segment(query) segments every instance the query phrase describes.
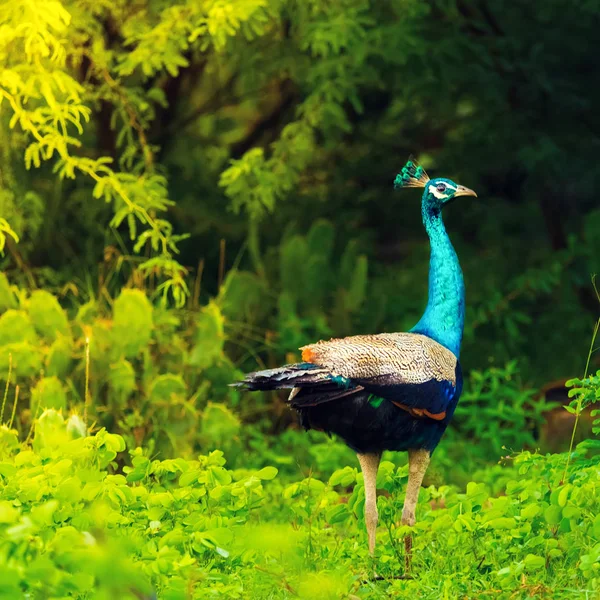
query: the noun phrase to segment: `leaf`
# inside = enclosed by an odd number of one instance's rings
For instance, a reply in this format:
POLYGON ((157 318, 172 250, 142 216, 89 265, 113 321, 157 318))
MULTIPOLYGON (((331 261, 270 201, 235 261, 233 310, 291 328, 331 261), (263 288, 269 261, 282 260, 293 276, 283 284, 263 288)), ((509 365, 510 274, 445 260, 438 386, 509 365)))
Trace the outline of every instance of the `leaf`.
POLYGON ((194 483, 198 482, 199 477, 201 472, 197 470, 192 470, 182 474, 179 479, 179 485, 182 487, 186 487, 194 483))
POLYGON ((7 524, 16 522, 19 517, 19 511, 12 506, 10 502, 4 500, 0 502, 0 523, 7 524))
POLYGON ((184 398, 187 393, 187 387, 181 376, 168 373, 169 374, 160 375, 153 379, 148 390, 148 396, 150 401, 154 404, 161 404, 168 405, 178 399, 184 398))
POLYGON ((278 472, 278 469, 272 466, 266 466, 257 472, 257 476, 262 480, 271 480, 275 478, 278 472))
POLYGON ((592 525, 592 529, 594 537, 598 540, 600 540, 600 514, 598 514, 594 517, 592 525))
POLYGON ((355 483, 356 479, 356 469, 349 467, 344 467, 343 469, 339 469, 334 472, 331 476, 329 480, 329 485, 333 487, 339 485, 346 487, 355 483))
POLYGON ((200 425, 200 436, 205 445, 213 447, 231 446, 231 442, 238 436, 242 426, 240 420, 226 405, 209 402, 202 414, 200 425))
MULTIPOLYGON (((577 443, 577 448, 585 449, 594 450, 600 449, 600 440, 596 439, 586 439, 588 440, 584 440, 578 444, 577 443)), ((594 412, 593 410, 592 413, 594 412)))
POLYGON ((211 480, 211 484, 217 486, 215 485, 225 486, 229 485, 232 481, 232 477, 229 471, 223 467, 213 466, 208 469, 209 480, 211 480))
POLYGON ((32 391, 30 407, 34 415, 39 409, 43 410, 47 408, 57 409, 58 410, 67 408, 67 399, 65 391, 60 381, 57 377, 45 377, 38 381, 32 391))
POLYGON ((497 530, 512 529, 516 527, 516 522, 514 518, 506 517, 500 517, 487 521, 486 525, 492 529, 497 530))
POLYGON ((70 337, 60 336, 51 345, 45 359, 45 364, 46 374, 50 376, 55 376, 61 379, 65 379, 69 372, 72 364, 73 352, 73 344, 70 337))
POLYGON ((200 369, 207 369, 223 358, 223 348, 225 339, 224 330, 224 326, 225 320, 218 306, 215 302, 211 302, 202 309, 196 319, 195 343, 192 349, 188 360, 189 364, 200 369))
POLYGON ((550 525, 558 525, 562 518, 562 507, 555 505, 551 505, 544 511, 545 521, 550 525))
POLYGON ((358 257, 358 258, 349 283, 347 296, 346 299, 346 305, 348 310, 353 312, 358 310, 364 301, 368 283, 368 262, 366 256, 362 255, 358 257))
POLYGON ((27 313, 23 311, 10 309, 5 312, 0 318, 0 345, 5 345, 13 343, 22 343, 26 342, 35 343, 38 339, 30 317, 27 313))
POLYGON ((0 310, 5 311, 8 309, 15 309, 17 306, 15 295, 4 272, 0 272, 0 310))
POLYGON ((127 358, 135 358, 150 342, 153 329, 153 308, 145 294, 139 290, 124 289, 114 303, 113 312, 113 325, 111 335, 112 344, 127 358))
POLYGON ((541 512, 541 508, 535 504, 530 504, 524 508, 521 512, 521 517, 524 519, 531 520, 541 512))
POLYGON ((350 517, 350 513, 346 504, 339 504, 329 508, 326 513, 326 519, 328 523, 333 524, 341 523, 347 521, 350 517))
POLYGON ((572 486, 569 484, 565 484, 560 490, 558 497, 558 505, 561 507, 565 507, 567 502, 568 497, 572 486))
POLYGON ((120 406, 125 407, 128 397, 134 392, 136 385, 136 381, 135 372, 132 364, 124 358, 110 365, 110 370, 108 376, 108 382, 114 399, 120 406))
POLYGON ((56 340, 59 336, 70 337, 70 327, 66 313, 59 304, 57 299, 53 295, 46 291, 42 290, 36 290, 32 294, 27 303, 27 308, 33 324, 38 333, 43 337, 51 341, 56 340))
POLYGON ((524 563, 525 567, 529 570, 537 570, 545 568, 545 558, 543 557, 532 554, 528 554, 524 559, 524 563))

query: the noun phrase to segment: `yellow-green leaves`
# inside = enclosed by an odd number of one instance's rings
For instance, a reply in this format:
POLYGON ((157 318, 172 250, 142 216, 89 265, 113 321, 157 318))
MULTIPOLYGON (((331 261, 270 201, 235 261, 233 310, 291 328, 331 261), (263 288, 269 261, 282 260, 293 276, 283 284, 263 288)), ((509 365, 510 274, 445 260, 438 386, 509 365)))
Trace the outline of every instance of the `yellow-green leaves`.
POLYGON ((36 290, 31 295, 27 303, 28 307, 28 311, 36 331, 43 337, 51 341, 55 340, 60 336, 70 336, 70 329, 66 313, 59 304, 57 298, 45 290, 36 290))
POLYGON ((19 515, 19 511, 8 501, 4 500, 5 501, 0 501, 0 524, 14 523, 18 519, 19 515))
POLYGON ((42 366, 42 354, 37 344, 26 342, 15 342, 0 346, 0 372, 3 378, 8 371, 9 365, 12 356, 12 362, 13 372, 18 378, 22 377, 26 378, 38 375, 42 366))
POLYGON ((53 376, 40 379, 32 390, 30 404, 33 415, 37 412, 41 412, 47 409, 66 410, 67 406, 67 399, 65 391, 59 379, 53 376))
POLYGON ((124 359, 122 359, 117 362, 110 365, 109 380, 109 384, 111 391, 111 399, 116 402, 118 406, 125 407, 127 400, 135 388, 135 372, 131 363, 124 359))
POLYGON ((339 485, 343 487, 347 487, 356 482, 357 474, 357 469, 353 467, 347 466, 343 468, 336 470, 331 476, 329 480, 329 486, 335 486, 339 485))
MULTIPOLYGON (((155 255, 144 263, 143 276, 159 273, 163 276, 163 299, 173 298, 178 307, 184 304, 188 291, 182 273, 186 270, 174 259, 181 236, 174 235, 171 224, 160 216, 170 204, 164 179, 154 172, 153 151, 146 138, 149 103, 121 84, 115 69, 125 73, 127 60, 113 60, 100 42, 85 44, 81 40, 97 38, 97 25, 84 8, 53 0, 29 0, 25 3, 5 2, 0 13, 0 101, 11 113, 8 127, 24 132, 28 143, 23 154, 27 169, 40 167, 44 161, 55 160, 54 171, 60 179, 84 176, 95 186, 92 195, 113 204, 115 215, 111 223, 114 227, 127 218, 135 252, 141 252, 149 241, 155 255), (122 125, 118 138, 122 153, 121 162, 127 171, 118 172, 111 157, 79 152, 85 125, 91 118, 92 110, 84 101, 84 97, 110 101, 116 115, 121 115, 122 125), (79 68, 84 59, 88 70, 83 85, 73 75, 72 67, 79 68)), ((175 36, 168 23, 162 23, 163 41, 173 50, 187 49, 188 39, 175 36)), ((7 236, 19 239, 5 217, 0 217, 0 253, 4 248, 7 236)), ((188 62, 179 55, 179 59, 159 60, 158 69, 165 67, 173 75, 188 62)), ((162 55, 156 50, 164 45, 151 42, 150 55, 139 62, 146 68, 162 55)), ((179 16, 184 29, 188 27, 184 9, 179 16)), ((135 61, 135 51, 125 56, 135 61)), ((15 148, 23 145, 15 138, 15 148)))
POLYGON ((0 316, 0 345, 10 344, 16 342, 35 342, 37 338, 30 316, 24 311, 10 309, 0 316))
POLYGON ((241 427, 240 419, 226 405, 209 402, 203 412, 200 424, 200 438, 204 447, 211 449, 224 447, 228 448, 234 440, 240 431, 241 427))
POLYGON ((15 295, 12 289, 4 272, 0 272, 0 310, 5 311, 3 310, 12 309, 16 307, 16 300, 15 295))
POLYGON ((45 370, 48 375, 64 378, 68 375, 72 362, 73 347, 72 340, 68 337, 60 336, 49 346, 45 361, 45 370))
POLYGON ((315 573, 307 574, 301 578, 298 588, 298 597, 307 600, 311 600, 318 598, 321 600, 336 600, 340 598, 348 597, 348 593, 350 588, 350 582, 346 576, 342 573, 336 573, 321 572, 315 573))
POLYGON ((257 477, 262 480, 271 480, 275 478, 278 472, 277 468, 270 466, 268 466, 263 468, 256 473, 257 477))
POLYGON ((64 419, 61 413, 53 409, 49 409, 42 412, 35 425, 35 432, 33 444, 34 449, 39 452, 45 449, 52 449, 57 448, 66 443, 68 440, 64 419))
POLYGON ((7 220, 4 218, 0 218, 0 254, 3 254, 6 243, 7 236, 12 238, 15 242, 19 242, 19 238, 15 231, 11 227, 7 220))
POLYGON ((153 311, 152 306, 144 293, 138 290, 124 290, 114 303, 113 312, 112 340, 115 347, 119 349, 125 358, 136 357, 149 343, 152 335, 153 323, 152 315, 153 311))
POLYGON ((185 395, 187 387, 184 381, 179 375, 169 374, 165 374, 157 377, 151 383, 148 393, 149 398, 152 403, 161 403, 167 406, 174 403, 185 395))
POLYGON ((201 310, 196 319, 196 324, 195 343, 191 351, 189 359, 189 363, 194 366, 201 369, 205 369, 211 366, 223 358, 223 347, 225 339, 224 328, 225 321, 219 307, 215 302, 211 302, 201 310))

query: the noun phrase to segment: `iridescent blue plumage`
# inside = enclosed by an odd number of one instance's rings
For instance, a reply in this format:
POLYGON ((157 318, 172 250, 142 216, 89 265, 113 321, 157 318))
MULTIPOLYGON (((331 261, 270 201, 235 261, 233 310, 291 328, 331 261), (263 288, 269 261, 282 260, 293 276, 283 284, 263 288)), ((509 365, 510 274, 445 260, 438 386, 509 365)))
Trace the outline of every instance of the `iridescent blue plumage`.
POLYGON ((456 254, 445 228, 441 215, 441 204, 431 190, 441 183, 447 186, 454 185, 450 180, 436 179, 426 188, 422 202, 422 219, 430 240, 431 251, 430 260, 428 304, 419 322, 409 331, 427 335, 446 347, 458 358, 460 354, 460 348, 464 326, 465 304, 465 291, 462 271, 456 254))
POLYGON ((477 194, 447 179, 429 179, 423 168, 411 158, 394 181, 394 188, 423 187, 422 219, 431 244, 428 304, 418 323, 407 333, 356 336, 309 345, 303 348, 302 363, 247 375, 241 386, 251 390, 293 388, 288 401, 299 412, 302 426, 337 434, 351 447, 357 451, 365 477, 366 515, 370 551, 374 550, 377 513, 375 498, 375 477, 381 454, 384 450, 409 450, 409 480, 402 521, 406 525, 413 525, 418 491, 432 452, 439 442, 454 413, 462 388, 462 376, 459 358, 464 325, 465 293, 462 273, 457 256, 446 231, 441 216, 442 207, 456 197, 477 194))
POLYGON ((289 400, 290 404, 299 411, 303 425, 337 434, 359 452, 422 448, 433 451, 452 416, 460 394, 460 366, 458 362, 464 324, 465 293, 462 273, 458 259, 442 221, 442 206, 456 197, 475 193, 447 179, 430 179, 420 165, 410 159, 394 182, 396 188, 424 187, 421 208, 423 223, 430 240, 431 249, 428 304, 422 317, 409 333, 357 336, 310 345, 303 349, 303 363, 248 375, 242 385, 250 389, 267 389, 294 388, 289 400), (373 397, 382 398, 384 402, 373 403, 373 397))

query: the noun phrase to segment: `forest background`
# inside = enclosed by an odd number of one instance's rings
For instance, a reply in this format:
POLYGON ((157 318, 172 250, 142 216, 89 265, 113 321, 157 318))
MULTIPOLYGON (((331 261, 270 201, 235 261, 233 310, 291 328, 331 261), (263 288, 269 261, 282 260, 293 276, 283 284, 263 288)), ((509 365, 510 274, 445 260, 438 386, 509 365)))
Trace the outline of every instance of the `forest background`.
MULTIPOLYGON (((494 494, 507 477, 495 463, 515 450, 567 451, 574 418, 599 395, 597 381, 586 379, 568 413, 565 380, 594 373, 599 361, 588 351, 600 305, 590 277, 600 265, 599 146, 597 55, 589 49, 598 27, 599 2, 420 1, 166 0, 5 0, 0 3, 0 215, 0 374, 7 387, 2 408, 8 457, 33 440, 35 453, 49 448, 63 461, 57 431, 110 446, 108 460, 95 463, 107 478, 127 476, 127 486, 154 477, 150 461, 182 461, 168 473, 197 472, 197 454, 213 456, 201 468, 222 468, 221 450, 233 471, 215 486, 258 480, 246 471, 257 468, 266 481, 279 474, 269 502, 276 507, 282 487, 306 476, 352 490, 357 461, 342 444, 319 433, 303 434, 279 395, 248 395, 226 387, 246 371, 298 360, 298 346, 333 336, 409 329, 417 320, 426 302, 429 245, 421 223, 418 192, 393 192, 392 179, 412 152, 432 176, 447 176, 477 191, 478 199, 461 199, 447 208, 444 218, 463 267, 467 290, 466 328, 462 356, 468 382, 453 426, 437 454, 428 483, 460 490, 479 473, 494 494)), ((185 565, 141 577, 165 593, 184 588, 191 594, 230 585, 229 594, 240 593, 233 572, 210 562, 231 554, 219 537, 228 524, 212 522, 185 565), (211 569, 232 575, 210 584, 197 574, 211 569)), ((296 583, 263 573, 257 587, 294 595, 324 582, 308 583, 299 562, 296 583)), ((310 511, 299 514, 286 505, 275 520, 309 522, 309 558, 315 553, 310 511)), ((324 529, 351 518, 328 496, 333 513, 322 514, 324 529)), ((364 592, 356 582, 334 579, 332 597, 364 592)), ((400 493, 404 481, 402 457, 389 457, 396 477, 387 487, 400 493)), ((525 551, 511 577, 541 566, 525 551)), ((7 523, 28 513, 8 494, 11 510, 7 523)), ((38 589, 23 574, 10 582, 22 590, 38 589)), ((575 439, 592 433, 588 411, 575 439)), ((118 585, 97 573, 89 586, 118 585)), ((566 454, 550 459, 561 475, 566 454)), ((390 526, 389 557, 397 551, 390 526)), ((154 536, 162 519, 149 517, 154 536)), ((288 500, 303 491, 287 487, 288 500)))

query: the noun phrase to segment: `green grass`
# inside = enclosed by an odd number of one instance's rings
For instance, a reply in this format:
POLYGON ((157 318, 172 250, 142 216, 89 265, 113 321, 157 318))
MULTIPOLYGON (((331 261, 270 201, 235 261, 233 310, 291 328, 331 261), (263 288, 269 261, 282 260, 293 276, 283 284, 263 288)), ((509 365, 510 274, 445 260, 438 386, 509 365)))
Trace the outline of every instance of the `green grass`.
POLYGON ((452 486, 422 488, 414 532, 413 579, 398 579, 404 572, 404 537, 409 530, 399 525, 407 468, 383 461, 378 479, 380 522, 375 560, 368 556, 362 515, 364 492, 361 476, 353 466, 334 471, 327 482, 311 476, 295 481, 269 466, 258 469, 228 469, 222 452, 217 450, 195 459, 150 460, 141 448, 129 449, 131 466, 120 469, 118 460, 126 450, 123 438, 103 430, 89 437, 55 411, 45 411, 38 421, 32 445, 20 443, 15 432, 4 426, 0 431, 0 598, 136 598, 135 594, 155 589, 159 598, 387 598, 391 597, 446 598, 594 598, 600 593, 600 500, 598 472, 600 460, 591 453, 600 444, 586 441, 573 454, 567 480, 561 482, 567 455, 516 454, 500 466, 480 471, 479 478, 462 489, 452 486), (500 493, 490 494, 502 481, 500 493))

